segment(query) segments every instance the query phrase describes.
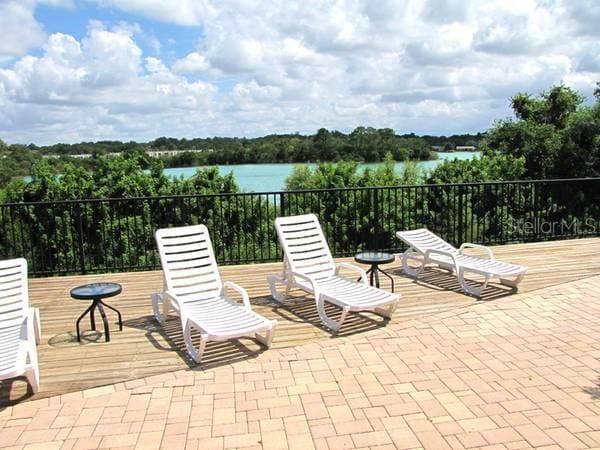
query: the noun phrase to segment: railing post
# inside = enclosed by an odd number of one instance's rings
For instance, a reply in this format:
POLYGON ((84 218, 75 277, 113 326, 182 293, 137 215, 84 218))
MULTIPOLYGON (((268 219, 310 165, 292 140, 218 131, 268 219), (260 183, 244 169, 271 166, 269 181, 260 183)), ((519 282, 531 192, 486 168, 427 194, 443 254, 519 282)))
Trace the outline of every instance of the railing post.
POLYGON ((285 216, 285 191, 284 193, 283 191, 279 193, 279 199, 281 216, 285 216))
POLYGON ((378 188, 373 188, 373 208, 374 220, 373 224, 374 230, 374 243, 373 250, 379 250, 379 231, 380 233, 379 226, 379 203, 378 188))
POLYGON ((81 202, 76 203, 77 207, 76 210, 78 218, 79 250, 80 269, 82 274, 86 274, 85 259, 84 239, 83 234, 83 226, 82 213, 81 202))
POLYGON ((457 246, 465 242, 464 231, 464 203, 463 198, 464 194, 464 190, 462 185, 458 185, 458 200, 457 223, 457 229, 458 239, 456 242, 457 246))

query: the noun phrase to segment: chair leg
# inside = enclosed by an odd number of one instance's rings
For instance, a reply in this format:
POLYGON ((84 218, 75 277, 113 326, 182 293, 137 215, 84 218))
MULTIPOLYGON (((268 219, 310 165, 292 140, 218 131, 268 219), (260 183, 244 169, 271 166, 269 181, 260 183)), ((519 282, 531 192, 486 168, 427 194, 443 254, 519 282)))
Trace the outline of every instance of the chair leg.
POLYGON ((522 280, 525 274, 520 274, 514 279, 512 279, 500 278, 500 283, 507 286, 517 289, 519 284, 522 280))
POLYGON ((185 346, 187 351, 189 355, 196 363, 200 363, 203 355, 205 351, 208 340, 208 335, 206 334, 200 329, 196 327, 187 319, 183 328, 183 334, 185 346), (192 328, 196 328, 200 333, 200 344, 198 348, 194 347, 192 340, 191 332, 192 328))
POLYGON ((31 386, 32 390, 35 395, 39 390, 39 370, 37 354, 37 350, 35 345, 31 345, 28 352, 29 362, 28 367, 25 373, 26 378, 31 386))
POLYGON ((268 348, 271 348, 276 326, 276 321, 271 321, 272 325, 270 329, 267 330, 266 335, 267 336, 264 336, 258 333, 255 334, 256 339, 262 344, 268 348))
POLYGON ((271 294, 274 300, 280 303, 284 303, 288 295, 291 288, 289 281, 285 279, 283 275, 272 275, 267 277, 271 294), (284 284, 286 288, 285 293, 286 294, 282 294, 278 291, 276 285, 279 284, 284 284))
POLYGON ((32 391, 35 395, 39 390, 39 376, 37 368, 30 368, 26 370, 25 374, 26 378, 32 389, 32 391))
POLYGON ((331 329, 333 332, 337 333, 345 320, 347 315, 349 311, 348 307, 342 307, 342 313, 340 319, 336 321, 332 319, 326 314, 325 307, 325 303, 320 297, 317 301, 317 308, 320 318, 324 325, 331 329))
POLYGON ((402 260, 402 266, 403 270, 407 275, 416 279, 421 271, 422 271, 424 267, 426 262, 424 257, 420 258, 415 257, 412 253, 414 253, 409 249, 403 253, 402 260), (421 264, 418 268, 413 268, 409 266, 408 262, 410 259, 417 260, 421 260, 421 264))
POLYGON ((480 288, 468 284, 465 278, 465 270, 461 267, 458 274, 457 274, 459 282, 466 294, 474 296, 481 299, 481 295, 487 286, 489 282, 491 277, 487 274, 480 288))
POLYGON ((155 293, 151 294, 152 309, 154 314, 155 318, 159 324, 164 325, 164 320, 165 322, 166 316, 160 310, 165 300, 163 294, 155 292, 155 293))
POLYGON ((373 311, 377 314, 385 318, 390 319, 392 318, 392 316, 396 309, 398 304, 398 301, 394 301, 387 306, 387 308, 377 308, 373 311))
POLYGON ((200 344, 198 348, 196 356, 194 359, 195 362, 200 363, 203 355, 205 351, 208 340, 208 336, 203 334, 201 336, 200 344))

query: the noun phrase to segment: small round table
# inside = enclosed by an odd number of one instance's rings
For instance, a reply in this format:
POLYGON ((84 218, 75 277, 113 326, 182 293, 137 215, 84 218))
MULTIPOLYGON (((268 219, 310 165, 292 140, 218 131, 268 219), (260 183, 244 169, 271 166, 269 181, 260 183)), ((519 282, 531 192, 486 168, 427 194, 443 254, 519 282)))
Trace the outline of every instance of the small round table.
POLYGON ((371 267, 367 270, 367 274, 370 274, 370 282, 371 286, 380 287, 379 278, 379 273, 383 274, 390 279, 392 292, 394 292, 394 281, 391 276, 379 267, 379 265, 391 263, 395 260, 395 256, 389 253, 376 251, 367 251, 356 254, 354 258, 356 262, 363 264, 369 264, 371 267))
POLYGON ((110 341, 110 336, 108 323, 104 308, 105 307, 112 310, 117 313, 119 322, 119 328, 122 332, 122 322, 121 313, 115 308, 104 303, 102 299, 116 296, 122 292, 122 288, 120 284, 108 282, 102 282, 83 285, 73 288, 70 293, 72 298, 78 300, 92 300, 92 303, 78 319, 76 323, 77 334, 77 338, 79 342, 81 341, 79 324, 86 314, 90 313, 90 321, 92 330, 96 330, 94 313, 97 308, 102 318, 104 326, 105 338, 106 343, 110 341))

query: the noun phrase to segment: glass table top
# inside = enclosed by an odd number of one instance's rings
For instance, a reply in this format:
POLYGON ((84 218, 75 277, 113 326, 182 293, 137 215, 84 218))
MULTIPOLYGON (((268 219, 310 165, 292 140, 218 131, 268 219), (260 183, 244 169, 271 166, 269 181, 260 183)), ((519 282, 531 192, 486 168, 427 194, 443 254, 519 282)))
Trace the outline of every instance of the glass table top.
POLYGON ((87 300, 98 298, 105 298, 114 296, 121 293, 122 289, 121 285, 117 283, 107 282, 103 282, 99 283, 94 283, 83 285, 76 287, 71 290, 71 295, 74 299, 87 300))
POLYGON ((390 263, 395 260, 395 256, 389 253, 376 251, 364 251, 366 252, 361 252, 355 255, 355 260, 360 263, 371 264, 381 264, 390 263))

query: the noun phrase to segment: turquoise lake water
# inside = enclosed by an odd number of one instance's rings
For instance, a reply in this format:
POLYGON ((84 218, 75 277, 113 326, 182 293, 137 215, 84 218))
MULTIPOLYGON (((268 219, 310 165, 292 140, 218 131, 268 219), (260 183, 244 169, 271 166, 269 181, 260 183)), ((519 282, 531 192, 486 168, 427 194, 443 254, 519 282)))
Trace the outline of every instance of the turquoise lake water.
MULTIPOLYGON (((285 184, 285 180, 292 172, 296 164, 278 163, 273 164, 261 164, 227 165, 218 166, 219 171, 222 175, 233 172, 237 182, 241 189, 246 192, 254 192, 277 191, 283 190, 285 184)), ((479 155, 479 152, 456 152, 446 153, 438 152, 439 159, 428 161, 422 161, 418 163, 418 167, 422 170, 431 170, 443 161, 447 159, 458 159, 462 160, 471 159, 479 155)), ((188 167, 186 168, 170 168, 164 169, 164 173, 171 177, 181 177, 188 178, 194 175, 199 167, 188 167)), ((381 163, 367 163, 359 165, 359 169, 378 166, 381 163)), ((401 162, 397 162, 395 169, 397 173, 401 172, 404 164, 401 162)), ((307 164, 311 167, 315 167, 317 164, 307 164)))

